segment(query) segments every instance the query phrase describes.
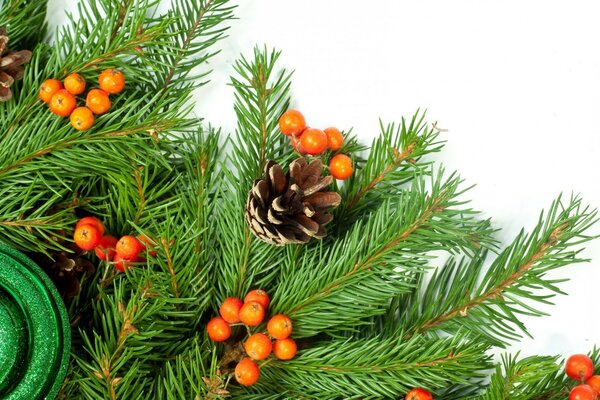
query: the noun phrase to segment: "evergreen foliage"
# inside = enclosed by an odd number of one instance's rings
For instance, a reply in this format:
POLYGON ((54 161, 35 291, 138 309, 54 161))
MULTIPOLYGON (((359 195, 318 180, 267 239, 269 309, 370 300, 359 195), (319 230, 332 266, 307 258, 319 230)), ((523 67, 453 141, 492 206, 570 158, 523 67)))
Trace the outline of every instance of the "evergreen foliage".
MULTIPOLYGON (((553 269, 585 261, 579 254, 598 215, 577 197, 556 199, 529 234, 523 231, 505 249, 498 249, 492 225, 467 203, 468 188, 458 174, 433 165, 426 155, 442 150, 441 132, 420 113, 398 123, 381 124, 381 131, 368 150, 351 138, 344 147, 355 159, 356 174, 338 189, 343 199, 326 239, 306 245, 272 246, 258 241, 247 228, 243 213, 248 191, 270 158, 285 166, 296 156, 277 128, 277 120, 289 104, 291 74, 278 65, 279 52, 260 47, 236 61, 230 87, 235 91, 236 141, 191 114, 191 94, 209 80, 208 60, 215 55, 234 17, 234 7, 226 0, 173 0, 170 9, 162 14, 155 0, 80 0, 77 17, 71 17, 48 45, 45 21, 46 2, 42 0, 0 0, 0 25, 6 25, 14 47, 32 48, 34 55, 22 82, 16 83, 14 100, 0 104, 0 239, 26 252, 48 254, 62 246, 57 238, 70 239, 77 218, 91 214, 100 216, 114 235, 136 233, 150 237, 158 254, 125 273, 117 273, 111 264, 97 260, 97 273, 83 279, 81 293, 68 304, 73 332, 72 362, 59 399, 214 399, 228 397, 254 399, 310 398, 399 398, 414 386, 427 387, 439 399, 560 399, 568 388, 557 356, 519 358, 507 355, 495 366, 491 354, 528 334, 521 317, 544 315, 535 305, 550 303, 561 283, 549 274, 553 269), (291 316, 300 351, 293 361, 262 361, 260 382, 249 388, 239 387, 231 377, 231 366, 223 359, 232 349, 209 341, 203 328, 226 296, 240 296, 258 286, 271 293, 273 311, 291 316), (127 80, 126 90, 113 98, 113 107, 88 131, 75 131, 65 120, 51 114, 36 96, 43 80, 78 71, 91 83, 102 69, 111 67, 123 69, 127 80), (436 270, 434 253, 448 256, 448 261, 436 270)), ((600 365, 600 353, 595 349, 592 355, 600 365)))

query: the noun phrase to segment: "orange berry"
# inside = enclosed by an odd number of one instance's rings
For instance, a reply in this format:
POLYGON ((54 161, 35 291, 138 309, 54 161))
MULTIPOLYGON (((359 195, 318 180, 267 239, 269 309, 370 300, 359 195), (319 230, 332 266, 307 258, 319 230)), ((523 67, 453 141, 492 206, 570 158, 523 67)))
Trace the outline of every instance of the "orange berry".
POLYGON ((80 94, 84 92, 86 86, 86 82, 84 78, 80 75, 76 73, 72 73, 65 78, 64 83, 64 88, 72 94, 76 95, 80 94))
POLYGON ((131 235, 127 235, 120 238, 116 245, 116 250, 117 254, 123 258, 128 260, 132 260, 136 258, 144 248, 144 247, 136 237, 131 235))
POLYGON ((101 235, 104 235, 105 231, 105 228, 102 222, 97 218, 92 216, 88 216, 88 217, 81 218, 77 223, 75 228, 77 228, 81 226, 82 225, 88 224, 93 225, 97 227, 101 235))
POLYGON ((244 304, 241 308, 239 313, 239 317, 241 322, 248 326, 257 326, 263 321, 265 312, 264 308, 261 304, 257 302, 252 301, 244 304))
POLYGON ((127 259, 116 253, 113 259, 114 265, 117 270, 121 272, 124 272, 133 266, 132 263, 137 262, 138 258, 136 257, 131 259, 127 259))
POLYGON ((269 334, 276 339, 283 339, 287 338, 291 335, 292 331, 292 322, 290 318, 283 314, 279 314, 272 317, 269 321, 267 325, 267 329, 269 334))
POLYGON ((244 347, 246 352, 249 357, 255 360, 262 360, 268 357, 271 352, 272 348, 272 343, 268 336, 262 333, 257 333, 250 336, 245 342, 244 347))
POLYGON ((64 89, 60 89, 51 98, 49 105, 51 112, 62 117, 65 117, 71 114, 71 112, 75 109, 76 105, 76 99, 71 93, 64 89))
POLYGON ((84 106, 82 107, 78 107, 73 110, 70 116, 70 121, 72 126, 77 130, 86 130, 92 127, 94 120, 94 116, 91 110, 84 106))
POLYGON ((243 358, 236 366, 235 371, 235 375, 236 381, 240 384, 244 386, 250 386, 256 383, 259 377, 260 373, 259 367, 255 362, 248 358, 243 358))
POLYGON ((337 151, 342 147, 344 139, 342 134, 337 128, 333 127, 329 127, 324 130, 327 137, 328 143, 328 148, 333 151, 337 151))
POLYGON ((290 338, 280 339, 276 340, 273 346, 273 351, 276 357, 281 360, 288 360, 292 359, 295 355, 297 351, 297 346, 294 340, 290 338))
POLYGON ((279 128, 282 133, 287 136, 294 135, 299 135, 303 132, 306 127, 306 124, 304 116, 298 110, 290 109, 283 113, 279 120, 279 128))
POLYGON ((593 388, 586 384, 581 384, 576 386, 570 391, 568 400, 598 400, 597 396, 593 388))
POLYGON ((108 94, 104 90, 98 89, 93 89, 88 92, 86 99, 86 106, 95 114, 100 115, 105 113, 111 108, 111 103, 108 94))
POLYGON ((240 321, 239 313, 242 306, 243 306, 243 302, 239 298, 233 297, 227 297, 224 301, 220 307, 219 311, 222 318, 229 323, 236 323, 240 321))
POLYGON ((568 376, 572 379, 579 381, 585 381, 593 376, 594 370, 593 362, 586 354, 576 354, 569 357, 566 362, 565 367, 565 371, 568 376))
POLYGON ((352 162, 351 158, 343 154, 338 154, 333 157, 330 162, 329 166, 330 172, 333 177, 337 179, 344 180, 348 178, 352 175, 353 171, 352 162))
POLYGON ((223 318, 219 317, 215 317, 209 321, 206 328, 209 336, 211 340, 218 342, 225 341, 230 337, 231 333, 231 329, 229 325, 223 318))
POLYGON ((107 235, 102 237, 99 243, 95 249, 95 253, 98 258, 102 260, 108 261, 112 261, 116 255, 116 251, 115 249, 117 241, 116 237, 109 235, 107 235))
POLYGON ((405 398, 405 400, 433 400, 431 393, 424 389, 420 388, 415 388, 408 392, 408 393, 405 398))
POLYGON ((317 155, 321 153, 326 150, 327 146, 327 136, 322 130, 314 128, 306 128, 300 138, 301 151, 311 155, 317 155))
POLYGON ((83 224, 75 229, 74 236, 74 241, 77 246, 83 250, 86 251, 94 249, 99 243, 102 236, 100 232, 96 226, 89 224, 83 224))
POLYGON ((102 72, 99 77, 99 84, 101 89, 110 94, 116 94, 120 92, 124 89, 125 85, 125 79, 123 73, 117 69, 111 68, 113 69, 107 69, 102 72))
POLYGON ((586 381, 586 384, 590 386, 596 393, 596 394, 600 396, 600 375, 594 375, 586 381))
MULTIPOLYGON (((150 248, 153 249, 155 248, 154 241, 155 243, 155 239, 150 239, 149 237, 142 235, 138 235, 137 238, 144 247, 144 249, 150 248)), ((148 253, 151 257, 155 257, 157 253, 153 250, 149 250, 148 253)))
POLYGON ((39 98, 46 103, 50 103, 52 96, 60 90, 63 89, 63 85, 59 80, 55 79, 49 79, 44 81, 40 88, 39 94, 39 98))
POLYGON ((255 301, 253 302, 257 302, 261 304, 265 310, 267 310, 270 302, 270 299, 268 295, 264 290, 260 289, 256 289, 251 291, 245 296, 244 301, 245 303, 255 301))

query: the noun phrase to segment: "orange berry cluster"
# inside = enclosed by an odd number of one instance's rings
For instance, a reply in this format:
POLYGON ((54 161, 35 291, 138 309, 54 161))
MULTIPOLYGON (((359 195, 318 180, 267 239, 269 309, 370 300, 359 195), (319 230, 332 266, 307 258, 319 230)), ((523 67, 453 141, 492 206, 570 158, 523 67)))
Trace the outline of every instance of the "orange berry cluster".
POLYGON ((433 400, 433 398, 430 392, 422 388, 415 388, 408 392, 409 393, 405 396, 405 400, 433 400))
MULTIPOLYGON (((285 136, 290 136, 292 146, 299 154, 319 155, 328 150, 336 152, 342 147, 344 140, 342 133, 336 127, 330 127, 323 130, 307 127, 305 119, 300 111, 294 109, 290 109, 283 113, 279 120, 279 129, 285 136)), ((333 177, 337 179, 344 180, 350 177, 353 172, 352 162, 351 158, 344 154, 337 154, 332 157, 329 166, 330 172, 333 177)))
MULTIPOLYGON (((292 321, 286 315, 278 314, 271 317, 267 324, 267 334, 261 332, 250 335, 244 343, 244 348, 248 358, 243 358, 237 365, 235 369, 235 377, 238 383, 247 386, 253 385, 258 380, 260 372, 258 366, 254 360, 264 360, 273 352, 276 358, 283 360, 290 360, 295 356, 297 349, 295 341, 290 337, 292 332, 292 321)), ((257 289, 249 292, 245 297, 243 303, 239 298, 231 297, 225 299, 219 310, 220 316, 211 319, 207 325, 207 332, 211 340, 219 342, 227 340, 231 335, 231 324, 241 323, 249 327, 254 327, 259 325, 263 322, 266 311, 270 302, 270 298, 264 290, 257 289)))
POLYGON ((586 355, 582 354, 575 354, 568 358, 565 365, 565 371, 568 377, 576 381, 580 382, 580 384, 572 388, 569 396, 569 400, 597 400, 600 396, 600 375, 594 375, 594 367, 592 359, 586 355))
POLYGON ((78 130, 86 130, 92 127, 95 119, 94 114, 99 115, 106 113, 110 109, 111 103, 108 94, 116 94, 123 90, 125 84, 125 80, 122 72, 117 69, 106 69, 100 74, 98 82, 100 87, 99 89, 94 88, 87 93, 85 106, 77 107, 77 100, 75 96, 82 94, 85 90, 86 86, 86 81, 80 74, 72 73, 65 78, 63 82, 56 79, 48 79, 41 85, 39 93, 39 98, 48 104, 51 112, 62 117, 70 116, 71 125, 78 130))
POLYGON ((74 233, 74 242, 82 250, 87 251, 94 250, 97 257, 101 260, 112 262, 115 267, 118 271, 122 272, 131 267, 131 264, 143 260, 139 255, 149 247, 148 255, 155 257, 156 253, 153 249, 155 243, 145 236, 140 235, 137 237, 130 235, 126 235, 117 240, 113 235, 104 235, 105 231, 104 225, 98 218, 92 217, 84 217, 77 222, 74 233))

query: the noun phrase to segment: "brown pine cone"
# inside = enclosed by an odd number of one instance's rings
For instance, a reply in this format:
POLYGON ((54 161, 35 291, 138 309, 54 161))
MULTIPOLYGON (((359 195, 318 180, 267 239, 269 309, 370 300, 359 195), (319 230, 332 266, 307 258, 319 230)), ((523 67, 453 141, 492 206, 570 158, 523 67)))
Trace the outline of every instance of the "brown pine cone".
POLYGON ((308 163, 305 158, 298 158, 290 164, 290 169, 288 173, 284 174, 282 167, 273 161, 269 161, 266 166, 264 178, 255 181, 252 189, 249 194, 245 211, 246 218, 252 232, 260 239, 270 244, 281 245, 296 243, 306 243, 312 238, 320 239, 326 236, 326 230, 324 225, 331 221, 332 217, 328 210, 338 206, 341 200, 339 193, 326 191, 333 180, 332 176, 321 177, 323 166, 321 160, 316 159, 308 163))
POLYGON ((27 63, 32 58, 32 53, 28 50, 12 51, 7 48, 9 39, 5 27, 0 27, 0 101, 9 101, 12 97, 11 87, 14 82, 23 78, 24 72, 23 64, 27 63))

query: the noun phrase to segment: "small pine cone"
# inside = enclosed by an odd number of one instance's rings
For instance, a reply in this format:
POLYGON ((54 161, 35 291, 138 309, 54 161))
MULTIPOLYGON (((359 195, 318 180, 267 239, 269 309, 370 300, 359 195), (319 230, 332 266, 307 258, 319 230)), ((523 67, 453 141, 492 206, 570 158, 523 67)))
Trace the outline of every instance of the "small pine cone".
POLYGON ((85 257, 84 252, 74 244, 71 243, 66 246, 70 251, 60 251, 53 253, 49 256, 40 253, 32 254, 31 257, 49 276, 56 286, 59 292, 65 300, 73 298, 80 292, 81 286, 81 279, 85 273, 88 277, 94 274, 95 270, 94 264, 85 257))
POLYGON ((247 221, 252 232, 260 239, 270 244, 281 245, 296 243, 306 243, 312 238, 320 239, 326 236, 326 230, 324 225, 331 221, 333 217, 327 210, 339 206, 341 199, 339 193, 326 191, 333 180, 332 176, 321 177, 323 166, 321 160, 316 159, 308 163, 305 158, 298 158, 290 164, 290 169, 288 173, 284 174, 282 167, 273 161, 269 161, 266 166, 264 178, 255 181, 252 189, 249 194, 245 211, 247 221))
POLYGON ((0 26, 0 101, 9 101, 12 97, 11 87, 14 82, 23 78, 24 72, 23 64, 27 63, 31 59, 32 54, 29 50, 13 51, 9 50, 7 46, 9 39, 5 28, 0 26))

